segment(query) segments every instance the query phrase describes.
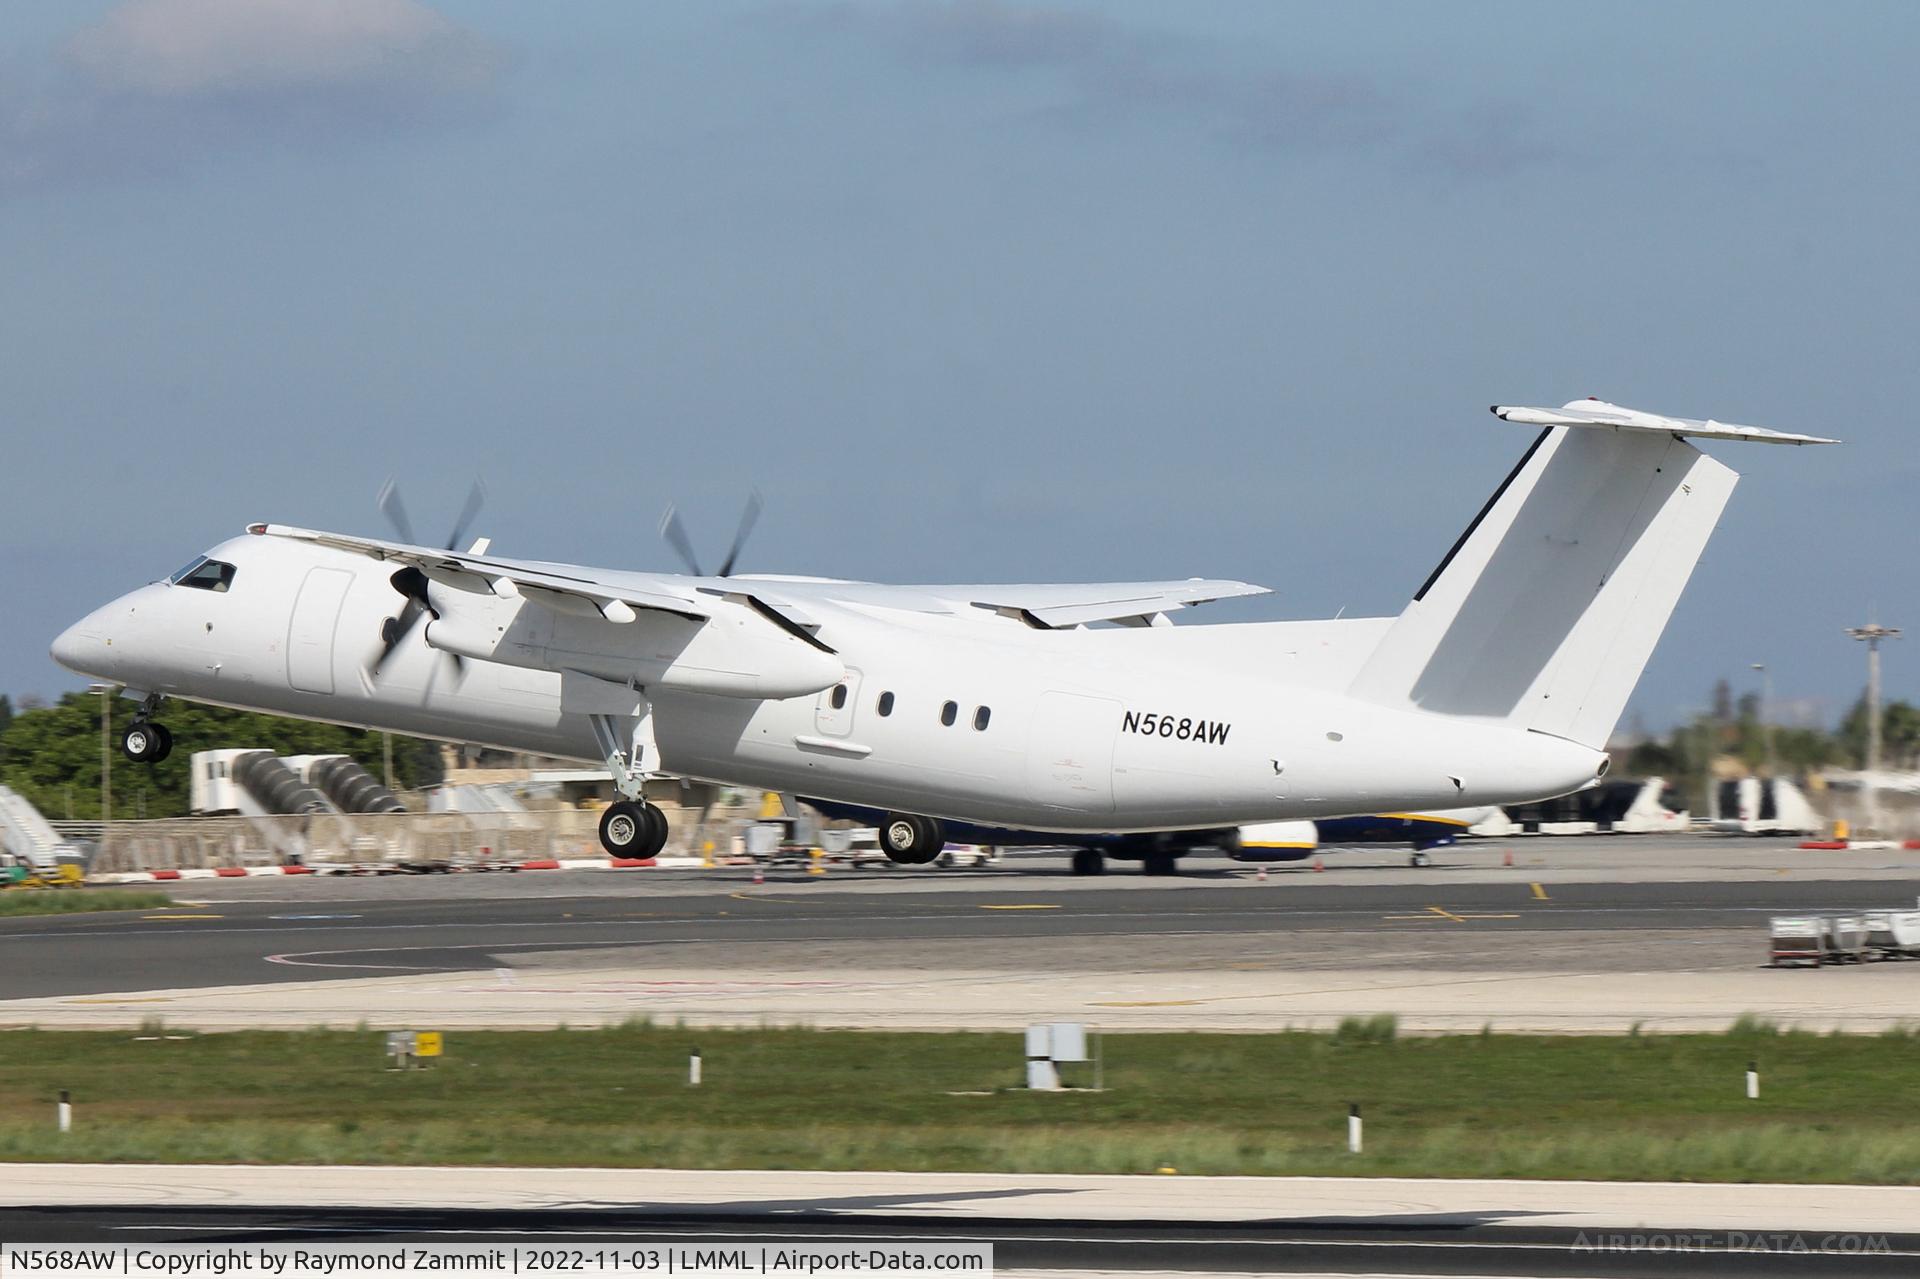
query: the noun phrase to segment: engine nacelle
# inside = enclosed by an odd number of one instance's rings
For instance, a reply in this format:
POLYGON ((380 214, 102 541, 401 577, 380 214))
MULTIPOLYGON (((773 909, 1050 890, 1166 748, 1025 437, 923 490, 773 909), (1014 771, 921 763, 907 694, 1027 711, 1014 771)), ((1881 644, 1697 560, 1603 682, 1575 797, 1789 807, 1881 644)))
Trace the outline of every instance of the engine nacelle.
POLYGON ((715 597, 705 619, 656 610, 627 610, 632 620, 614 622, 583 602, 583 615, 524 598, 505 598, 448 585, 436 577, 431 599, 436 618, 426 627, 426 641, 436 649, 474 659, 536 669, 582 672, 613 683, 691 691, 734 697, 777 699, 810 694, 838 683, 846 673, 840 657, 781 629, 743 604, 715 597))
POLYGON ((1238 837, 1227 850, 1229 857, 1241 862, 1278 862, 1302 860, 1312 855, 1318 847, 1318 830, 1312 821, 1299 820, 1262 823, 1239 828, 1238 837))

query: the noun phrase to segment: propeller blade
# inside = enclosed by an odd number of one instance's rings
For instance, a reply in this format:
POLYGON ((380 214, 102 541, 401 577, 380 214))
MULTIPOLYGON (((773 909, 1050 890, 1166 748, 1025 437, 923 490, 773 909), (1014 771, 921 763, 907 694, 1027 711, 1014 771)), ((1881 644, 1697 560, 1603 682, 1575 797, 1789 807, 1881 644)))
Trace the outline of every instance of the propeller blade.
POLYGON ((694 576, 703 576, 691 543, 674 506, 670 505, 663 516, 660 527, 661 535, 678 554, 694 576))
POLYGON ((401 541, 409 545, 417 544, 394 478, 390 477, 382 486, 377 497, 377 506, 386 516, 401 541))
POLYGON ((450 551, 458 551, 465 540, 465 535, 478 512, 484 506, 486 491, 483 483, 476 478, 445 547, 450 551))
POLYGON ((423 618, 433 613, 428 593, 429 579, 417 568, 409 566, 396 571, 389 579, 392 586, 406 601, 399 615, 385 619, 381 628, 382 647, 368 671, 376 677, 386 662, 423 618))
POLYGON ((369 673, 377 678, 384 665, 426 614, 428 610, 416 600, 409 598, 398 616, 387 618, 381 628, 382 647, 369 667, 369 673))
POLYGON ((729 551, 719 570, 719 577, 730 577, 745 543, 762 511, 763 501, 759 490, 754 490, 750 494, 729 551))

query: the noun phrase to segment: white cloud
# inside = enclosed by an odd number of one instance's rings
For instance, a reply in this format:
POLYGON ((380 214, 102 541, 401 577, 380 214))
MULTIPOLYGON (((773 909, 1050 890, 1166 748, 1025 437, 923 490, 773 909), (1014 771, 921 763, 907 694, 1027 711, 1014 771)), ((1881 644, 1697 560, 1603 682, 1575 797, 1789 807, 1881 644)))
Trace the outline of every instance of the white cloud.
POLYGON ((64 183, 164 177, 198 168, 223 156, 273 149, 330 149, 351 142, 490 117, 504 57, 495 45, 416 0, 126 0, 72 38, 59 59, 36 65, 17 59, 0 68, 0 197, 64 183))
POLYGON ((1058 106, 1035 116, 1100 129, 1149 116, 1189 127, 1227 144, 1272 153, 1334 149, 1361 151, 1398 163, 1464 176, 1499 176, 1557 162, 1563 150, 1535 135, 1533 117, 1517 102, 1490 102, 1468 112, 1434 113, 1409 90, 1361 74, 1330 75, 1280 59, 1263 69, 1191 39, 1115 20, 1101 12, 1014 0, 950 0, 902 5, 871 0, 847 0, 822 10, 809 10, 811 25, 821 30, 876 38, 903 56, 991 73, 1053 73, 1064 89, 1058 106))
POLYGON ((339 87, 405 87, 428 92, 466 89, 486 83, 498 61, 482 40, 416 0, 126 0, 73 40, 68 49, 71 62, 103 89, 167 97, 313 91, 339 87))

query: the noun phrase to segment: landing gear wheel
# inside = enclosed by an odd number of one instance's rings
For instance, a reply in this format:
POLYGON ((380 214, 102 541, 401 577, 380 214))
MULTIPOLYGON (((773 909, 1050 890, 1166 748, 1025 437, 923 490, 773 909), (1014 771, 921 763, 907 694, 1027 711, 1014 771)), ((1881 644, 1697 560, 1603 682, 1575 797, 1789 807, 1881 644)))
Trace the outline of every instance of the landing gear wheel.
POLYGON ((1430 865, 1430 855, 1423 851, 1415 851, 1410 858, 1410 866, 1416 868, 1422 868, 1430 865))
POLYGON ((142 720, 136 720, 125 729, 121 736, 121 748, 125 757, 134 762, 157 763, 170 753, 172 745, 171 735, 162 725, 142 720))
POLYGON ((610 857, 625 859, 644 859, 656 856, 664 846, 669 832, 665 815, 653 805, 622 799, 612 804, 604 811, 599 824, 599 835, 603 848, 610 857))
POLYGON ((649 825, 649 831, 641 857, 652 858, 658 856, 664 849, 670 834, 670 825, 662 810, 651 804, 644 804, 643 809, 649 825))
POLYGON ((1151 876, 1172 876, 1177 874, 1177 858, 1171 853, 1150 853, 1143 860, 1143 874, 1151 876))
POLYGON ((1073 851, 1071 865, 1073 874, 1083 876, 1103 875, 1106 869, 1106 860, 1104 854, 1094 848, 1080 848, 1073 851))
POLYGON ((892 862, 905 865, 923 865, 931 863, 939 857, 945 845, 944 827, 934 819, 913 815, 889 814, 880 829, 880 840, 883 851, 892 862))

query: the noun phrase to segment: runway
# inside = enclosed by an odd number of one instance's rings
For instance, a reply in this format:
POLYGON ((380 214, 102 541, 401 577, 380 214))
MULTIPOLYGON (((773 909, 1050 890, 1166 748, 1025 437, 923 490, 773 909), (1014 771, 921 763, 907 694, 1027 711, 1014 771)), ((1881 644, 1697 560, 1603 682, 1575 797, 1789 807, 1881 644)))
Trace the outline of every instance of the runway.
POLYGON ((49 1165, 5 1170, 24 1185, 6 1188, 0 1230, 11 1246, 46 1241, 128 1245, 396 1241, 555 1246, 768 1240, 992 1243, 1001 1273, 1327 1273, 1537 1275, 1883 1275, 1910 1273, 1920 1258, 1920 1191, 1907 1187, 1832 1187, 1324 1178, 1199 1178, 563 1169, 255 1168, 208 1166, 49 1165))
POLYGON ((1649 1247, 1646 1232, 1479 1226, 1389 1226, 1373 1229, 1340 1223, 1221 1229, 1147 1222, 1120 1225, 1066 1220, 1043 1224, 987 1220, 961 1225, 881 1215, 854 1224, 792 1216, 737 1219, 625 1211, 516 1213, 368 1208, 297 1210, 218 1208, 0 1210, 0 1231, 13 1246, 42 1242, 111 1244, 378 1243, 559 1247, 714 1246, 736 1241, 887 1245, 966 1243, 991 1245, 1000 1276, 1187 1275, 1344 1275, 1643 1276, 1647 1279, 1691 1279, 1695 1276, 1905 1276, 1920 1262, 1920 1236, 1881 1236, 1887 1251, 1796 1252, 1788 1235, 1774 1243, 1707 1234, 1677 1249, 1668 1235, 1649 1247))
POLYGON ((1598 1030, 1716 1028, 1746 1011, 1821 1028, 1875 1029, 1920 1016, 1920 962, 1792 974, 1763 968, 1769 914, 1910 906, 1920 888, 1920 854, 1814 854, 1760 841, 1586 838, 1441 849, 1438 866, 1411 870, 1393 849, 1327 857, 1337 871, 1290 863, 1269 872, 1215 860, 1175 879, 1060 876, 1056 858, 1034 853, 987 872, 792 871, 755 886, 740 868, 625 873, 356 879, 197 881, 168 910, 0 920, 0 959, 11 976, 0 1024, 115 1026, 159 1015, 181 1026, 421 1024, 423 1016, 446 1026, 587 1024, 641 1014, 715 1025, 776 1022, 885 1027, 1012 1027, 1042 1016, 1081 1016, 1110 1028, 1264 1029, 1325 1024, 1351 1012, 1395 1011, 1409 1029, 1598 1030))

